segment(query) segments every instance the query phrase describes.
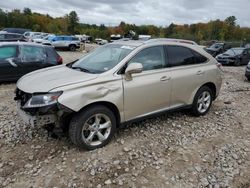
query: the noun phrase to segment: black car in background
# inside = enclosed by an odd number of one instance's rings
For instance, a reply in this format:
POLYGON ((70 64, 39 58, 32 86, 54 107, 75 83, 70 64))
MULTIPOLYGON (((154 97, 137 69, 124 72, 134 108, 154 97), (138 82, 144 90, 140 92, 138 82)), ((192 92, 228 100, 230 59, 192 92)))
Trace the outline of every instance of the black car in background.
POLYGON ((217 55, 222 53, 231 48, 232 47, 228 44, 224 43, 215 43, 213 44, 209 47, 205 49, 208 53, 209 53, 214 57, 218 56, 217 55))
POLYGON ((21 34, 13 33, 0 33, 0 42, 4 42, 17 41, 27 41, 25 37, 21 34))
POLYGON ((9 33, 13 33, 24 34, 25 32, 32 31, 30 29, 18 28, 5 28, 2 30, 1 31, 9 33))
POLYGON ((232 48, 221 54, 216 56, 217 61, 223 65, 233 65, 237 66, 242 65, 246 65, 250 60, 250 47, 249 49, 243 48, 232 48))
POLYGON ((62 58, 58 54, 53 47, 36 44, 32 43, 24 42, 8 42, 4 43, 0 43, 0 82, 7 81, 16 81, 22 76, 30 72, 47 67, 58 65, 62 64, 62 58))
POLYGON ((249 82, 250 80, 250 62, 249 62, 246 68, 246 70, 245 75, 249 82))

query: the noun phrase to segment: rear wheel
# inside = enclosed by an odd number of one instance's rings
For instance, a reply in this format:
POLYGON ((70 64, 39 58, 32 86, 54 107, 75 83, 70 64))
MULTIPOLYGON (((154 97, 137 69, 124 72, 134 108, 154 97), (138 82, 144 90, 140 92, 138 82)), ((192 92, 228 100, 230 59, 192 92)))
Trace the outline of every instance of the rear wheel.
POLYGON ((69 135, 72 142, 79 147, 84 149, 91 150, 99 148, 104 146, 109 143, 113 136, 115 132, 116 128, 116 119, 112 111, 107 108, 104 106, 93 106, 75 115, 72 119, 69 128, 69 135))
POLYGON ((76 46, 74 45, 70 45, 69 48, 70 51, 75 51, 76 50, 76 46))
POLYGON ((192 111, 195 116, 201 116, 207 114, 211 106, 212 102, 212 92, 210 88, 206 86, 202 86, 197 92, 194 99, 192 107, 192 111))

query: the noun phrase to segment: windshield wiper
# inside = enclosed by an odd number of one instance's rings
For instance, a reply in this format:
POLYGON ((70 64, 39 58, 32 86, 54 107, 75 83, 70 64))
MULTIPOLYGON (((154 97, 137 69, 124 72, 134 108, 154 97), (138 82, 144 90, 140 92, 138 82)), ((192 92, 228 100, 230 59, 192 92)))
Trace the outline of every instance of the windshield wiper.
POLYGON ((80 67, 73 67, 73 66, 70 68, 74 69, 78 69, 83 72, 91 73, 92 72, 87 69, 80 67))

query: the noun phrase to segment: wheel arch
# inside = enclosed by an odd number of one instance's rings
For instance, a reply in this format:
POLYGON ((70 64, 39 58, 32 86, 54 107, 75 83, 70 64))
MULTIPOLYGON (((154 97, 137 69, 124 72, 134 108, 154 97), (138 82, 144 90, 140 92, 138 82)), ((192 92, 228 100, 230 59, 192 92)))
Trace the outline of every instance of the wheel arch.
POLYGON ((120 125, 121 120, 121 116, 119 110, 116 105, 110 102, 104 101, 96 101, 98 102, 94 102, 87 105, 80 109, 79 111, 83 111, 93 106, 99 105, 104 106, 106 107, 114 113, 116 120, 117 125, 115 126, 119 127, 120 125))
POLYGON ((212 99, 215 100, 216 98, 217 89, 215 84, 212 82, 208 82, 206 83, 205 83, 196 89, 193 93, 190 103, 191 105, 193 103, 195 96, 199 89, 205 86, 209 87, 211 89, 212 93, 212 99))

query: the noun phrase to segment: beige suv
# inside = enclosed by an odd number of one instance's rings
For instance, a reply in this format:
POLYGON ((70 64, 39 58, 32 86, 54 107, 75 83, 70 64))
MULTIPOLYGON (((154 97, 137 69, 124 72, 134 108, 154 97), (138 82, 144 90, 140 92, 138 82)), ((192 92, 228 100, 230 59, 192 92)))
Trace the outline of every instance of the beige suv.
POLYGON ((174 40, 155 39, 144 42, 140 41, 118 41, 98 48, 81 59, 75 62, 65 65, 39 70, 26 75, 18 81, 15 100, 17 100, 19 113, 23 120, 33 126, 43 126, 51 129, 55 126, 59 126, 65 131, 69 131, 69 136, 73 143, 82 148, 91 150, 104 146, 110 141, 116 130, 120 125, 156 114, 173 110, 184 108, 189 108, 195 116, 205 115, 209 110, 213 100, 215 100, 220 90, 222 81, 222 73, 216 60, 199 46, 183 40, 174 40))

